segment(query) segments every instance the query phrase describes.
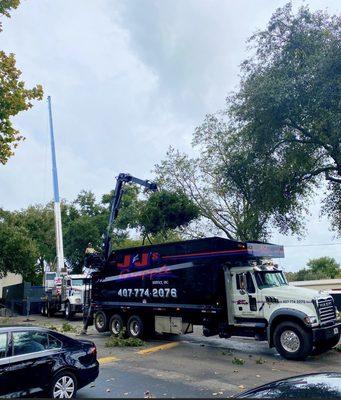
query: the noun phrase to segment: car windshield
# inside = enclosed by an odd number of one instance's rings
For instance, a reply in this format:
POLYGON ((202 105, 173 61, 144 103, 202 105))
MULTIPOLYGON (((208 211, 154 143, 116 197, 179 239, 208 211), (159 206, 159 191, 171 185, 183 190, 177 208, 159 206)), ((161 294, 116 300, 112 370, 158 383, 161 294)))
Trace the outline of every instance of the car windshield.
POLYGON ((283 286, 288 284, 286 279, 282 272, 278 271, 274 272, 266 271, 258 271, 255 273, 256 277, 257 284, 260 289, 267 288, 283 286))

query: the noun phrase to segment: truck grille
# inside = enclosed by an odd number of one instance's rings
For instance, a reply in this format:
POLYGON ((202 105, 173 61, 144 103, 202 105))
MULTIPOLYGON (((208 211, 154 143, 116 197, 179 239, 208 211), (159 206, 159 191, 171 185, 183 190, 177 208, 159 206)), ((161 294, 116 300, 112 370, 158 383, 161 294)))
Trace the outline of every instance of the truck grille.
POLYGON ((320 318, 321 323, 324 324, 331 322, 336 319, 336 313, 333 299, 332 298, 329 298, 325 299, 319 299, 318 302, 318 310, 320 318))

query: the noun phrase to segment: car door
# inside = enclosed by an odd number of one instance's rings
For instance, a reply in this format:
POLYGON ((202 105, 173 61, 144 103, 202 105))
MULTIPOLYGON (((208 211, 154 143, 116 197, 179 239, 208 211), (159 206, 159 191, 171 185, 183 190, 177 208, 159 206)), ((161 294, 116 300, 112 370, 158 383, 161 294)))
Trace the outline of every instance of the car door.
POLYGON ((46 332, 32 331, 34 330, 27 331, 24 330, 12 332, 12 356, 10 360, 10 377, 13 383, 13 392, 19 395, 28 393, 31 394, 38 392, 47 385, 51 378, 54 360, 52 351, 48 348, 48 336, 46 332))
POLYGON ((6 394, 10 393, 10 388, 8 384, 9 380, 9 359, 8 355, 9 347, 8 333, 7 332, 4 332, 0 333, 0 396, 6 395, 6 394))

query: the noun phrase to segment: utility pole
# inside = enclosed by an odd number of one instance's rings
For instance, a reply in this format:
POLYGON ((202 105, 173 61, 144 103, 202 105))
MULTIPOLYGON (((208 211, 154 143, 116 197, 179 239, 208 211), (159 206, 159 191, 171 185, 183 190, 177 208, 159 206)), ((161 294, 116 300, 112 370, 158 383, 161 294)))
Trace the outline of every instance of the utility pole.
POLYGON ((59 277, 61 272, 64 267, 64 258, 63 243, 62 228, 61 213, 59 191, 56 156, 54 134, 52 114, 51 99, 50 95, 48 98, 49 121, 50 133, 51 150, 52 158, 52 176, 53 180, 54 200, 54 206, 55 228, 56 241, 57 261, 57 272, 56 276, 59 277))

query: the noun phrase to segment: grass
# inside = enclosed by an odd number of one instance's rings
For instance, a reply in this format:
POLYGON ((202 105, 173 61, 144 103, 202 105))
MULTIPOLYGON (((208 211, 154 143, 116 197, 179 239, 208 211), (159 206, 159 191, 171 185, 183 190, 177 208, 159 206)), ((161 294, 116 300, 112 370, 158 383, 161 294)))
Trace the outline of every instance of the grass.
POLYGON ((341 344, 338 344, 335 348, 336 351, 341 352, 341 344))
POLYGON ((123 331, 117 336, 113 335, 109 337, 105 344, 106 347, 137 347, 144 346, 146 343, 142 340, 138 338, 130 338, 132 337, 126 338, 125 336, 125 332, 123 331))
POLYGON ((233 364, 236 365, 243 365, 245 364, 245 360, 242 359, 237 357, 234 357, 232 361, 233 364))
POLYGON ((230 350, 224 351, 223 350, 222 355, 232 356, 233 354, 232 350, 228 349, 230 350))
POLYGON ((256 360, 256 364, 264 364, 266 362, 263 358, 262 360, 262 357, 261 357, 256 360))

